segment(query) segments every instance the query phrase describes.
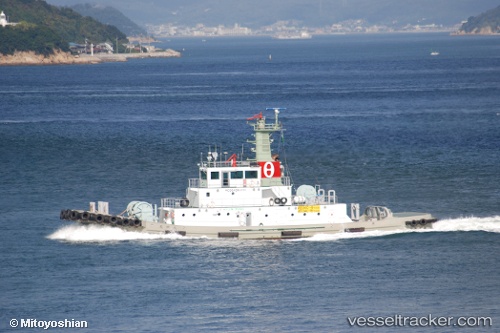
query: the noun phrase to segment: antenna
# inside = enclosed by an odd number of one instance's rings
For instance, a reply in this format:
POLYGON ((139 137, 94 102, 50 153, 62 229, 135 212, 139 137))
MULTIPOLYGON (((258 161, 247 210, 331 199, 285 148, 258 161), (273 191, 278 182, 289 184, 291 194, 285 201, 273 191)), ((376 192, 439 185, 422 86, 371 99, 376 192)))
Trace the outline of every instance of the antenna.
POLYGON ((281 112, 279 111, 286 110, 286 108, 276 107, 272 108, 266 108, 266 111, 269 111, 274 110, 275 116, 275 124, 276 126, 279 124, 278 117, 279 114, 281 112))
POLYGON ((211 152, 211 147, 209 144, 209 147, 207 155, 208 166, 210 166, 210 161, 211 163, 213 159, 212 150, 211 152))

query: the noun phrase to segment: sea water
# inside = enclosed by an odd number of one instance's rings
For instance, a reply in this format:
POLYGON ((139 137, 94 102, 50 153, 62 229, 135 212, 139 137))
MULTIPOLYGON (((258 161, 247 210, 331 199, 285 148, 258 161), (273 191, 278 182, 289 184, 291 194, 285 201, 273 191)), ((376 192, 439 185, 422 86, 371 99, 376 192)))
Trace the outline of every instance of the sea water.
MULTIPOLYGON (((453 37, 442 34, 316 36, 309 40, 275 40, 268 38, 181 39, 163 40, 160 46, 182 50, 182 58, 132 60, 128 62, 91 65, 28 67, 0 67, 0 201, 1 207, 0 330, 22 331, 11 327, 11 320, 87 321, 87 332, 346 332, 365 328, 349 325, 349 317, 490 317, 495 331, 499 324, 500 274, 500 45, 498 37, 453 37), (80 226, 58 220, 60 209, 87 209, 89 201, 109 201, 112 213, 120 213, 132 199, 158 203, 162 197, 183 195, 189 178, 197 176, 196 164, 212 149, 252 156, 245 142, 252 132, 245 120, 268 107, 287 108, 279 114, 286 131, 274 141, 282 161, 289 167, 294 185, 309 184, 335 190, 340 202, 387 205, 394 211, 428 211, 440 219, 431 231, 370 232, 357 234, 320 235, 304 240, 276 241, 220 240, 127 232, 114 228, 80 226)), ((457 330, 453 324, 440 327, 413 327, 414 332, 457 330)), ((379 331, 395 331, 402 328, 384 324, 379 331)))

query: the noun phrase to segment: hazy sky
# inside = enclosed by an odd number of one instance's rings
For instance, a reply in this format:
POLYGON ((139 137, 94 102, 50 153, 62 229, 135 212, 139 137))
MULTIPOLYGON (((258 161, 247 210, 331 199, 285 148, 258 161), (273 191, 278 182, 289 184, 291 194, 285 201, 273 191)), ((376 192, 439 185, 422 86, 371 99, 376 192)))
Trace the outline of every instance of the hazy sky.
POLYGON ((156 24, 170 22, 180 24, 192 25, 197 23, 214 24, 232 24, 237 23, 251 25, 272 24, 279 20, 298 20, 309 26, 319 26, 336 23, 348 19, 364 19, 373 23, 382 23, 396 20, 400 22, 414 24, 423 18, 429 23, 433 23, 450 25, 459 23, 470 16, 474 16, 499 5, 499 0, 46 0, 47 3, 60 6, 87 3, 95 3, 113 7, 117 9, 138 24, 152 23, 156 24))

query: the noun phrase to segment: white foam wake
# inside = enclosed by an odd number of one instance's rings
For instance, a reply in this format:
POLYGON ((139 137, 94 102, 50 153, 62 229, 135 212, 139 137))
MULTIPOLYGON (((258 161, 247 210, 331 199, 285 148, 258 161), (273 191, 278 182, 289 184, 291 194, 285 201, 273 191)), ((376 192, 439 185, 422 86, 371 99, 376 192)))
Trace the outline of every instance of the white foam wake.
POLYGON ((477 217, 466 217, 454 219, 445 219, 441 220, 434 224, 432 231, 442 231, 446 232, 457 231, 483 231, 496 233, 500 233, 500 216, 493 216, 491 217, 485 217, 481 218, 477 217))
POLYGON ((53 240, 58 240, 72 242, 109 242, 118 241, 143 240, 179 239, 184 237, 177 234, 154 234, 138 232, 128 231, 118 228, 106 226, 90 225, 86 226, 80 225, 69 225, 60 228, 48 236, 46 238, 53 240))
MULTIPOLYGON (((482 231, 496 233, 500 233, 500 216, 494 216, 492 217, 467 217, 441 220, 433 224, 433 229, 407 229, 387 231, 371 231, 355 233, 319 234, 309 238, 290 240, 293 241, 332 241, 344 239, 379 237, 404 233, 435 232, 476 231, 482 231)), ((138 232, 126 231, 122 229, 106 226, 88 225, 90 226, 76 225, 69 225, 60 228, 48 236, 47 239, 71 242, 111 242, 135 240, 155 240, 196 239, 192 237, 186 237, 175 234, 153 234, 138 232)))
POLYGON ((437 232, 473 231, 482 231, 496 233, 500 233, 500 216, 494 216, 492 217, 483 217, 485 218, 472 217, 449 219, 444 219, 434 223, 432 229, 408 229, 385 231, 370 231, 358 233, 319 234, 310 238, 298 239, 293 241, 332 241, 346 239, 377 237, 385 236, 404 233, 437 232))

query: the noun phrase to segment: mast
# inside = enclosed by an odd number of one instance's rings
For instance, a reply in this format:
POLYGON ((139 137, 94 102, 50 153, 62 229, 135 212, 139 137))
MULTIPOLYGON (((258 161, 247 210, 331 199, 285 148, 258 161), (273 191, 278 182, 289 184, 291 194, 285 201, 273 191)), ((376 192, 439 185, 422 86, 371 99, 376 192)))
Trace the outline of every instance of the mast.
POLYGON ((264 186, 276 186, 283 185, 281 179, 281 163, 279 162, 279 158, 271 153, 272 133, 284 130, 282 125, 279 121, 279 116, 280 110, 285 110, 285 108, 266 108, 267 111, 274 110, 275 115, 275 119, 274 123, 266 123, 266 118, 262 113, 262 112, 247 119, 249 125, 253 127, 255 140, 246 140, 255 146, 250 149, 255 154, 254 158, 249 158, 248 160, 256 162, 261 166, 262 181, 264 186), (254 120, 256 122, 250 122, 254 120))

